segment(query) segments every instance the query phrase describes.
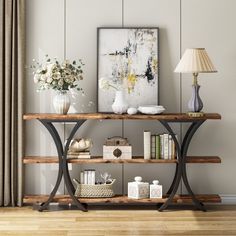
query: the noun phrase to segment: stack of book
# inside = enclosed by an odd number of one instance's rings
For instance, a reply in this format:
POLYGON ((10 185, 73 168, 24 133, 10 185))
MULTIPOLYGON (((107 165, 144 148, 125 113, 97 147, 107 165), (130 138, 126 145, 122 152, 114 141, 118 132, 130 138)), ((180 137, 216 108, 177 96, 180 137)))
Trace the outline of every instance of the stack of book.
POLYGON ((164 133, 166 134, 151 135, 151 159, 175 159, 176 157, 176 155, 175 144, 171 135, 164 133))
POLYGON ((175 159, 177 158, 175 144, 173 140, 172 136, 166 133, 162 134, 151 135, 150 131, 145 131, 144 134, 144 159, 163 159, 167 160, 171 159, 175 159))
POLYGON ((96 181, 95 172, 97 172, 93 169, 87 169, 81 172, 80 173, 80 183, 83 184, 95 185, 95 179, 96 181))
POLYGON ((91 157, 90 153, 89 151, 85 151, 83 152, 68 152, 67 158, 71 158, 74 159, 72 158, 86 159, 90 159, 91 157))

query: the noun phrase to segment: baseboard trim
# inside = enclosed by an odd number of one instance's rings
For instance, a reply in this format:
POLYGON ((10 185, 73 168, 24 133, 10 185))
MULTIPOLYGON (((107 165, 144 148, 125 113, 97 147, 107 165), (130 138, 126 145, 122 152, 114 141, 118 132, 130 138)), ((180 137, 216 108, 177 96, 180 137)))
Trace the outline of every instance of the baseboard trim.
POLYGON ((220 204, 236 204, 236 195, 228 194, 229 195, 225 194, 219 194, 222 200, 222 203, 220 204))

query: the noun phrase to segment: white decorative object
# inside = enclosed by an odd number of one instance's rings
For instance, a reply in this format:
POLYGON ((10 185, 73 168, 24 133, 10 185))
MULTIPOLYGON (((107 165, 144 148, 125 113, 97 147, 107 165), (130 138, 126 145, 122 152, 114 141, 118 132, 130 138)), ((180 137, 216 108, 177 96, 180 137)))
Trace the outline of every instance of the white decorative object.
POLYGON ((56 95, 54 96, 53 101, 53 105, 56 113, 59 114, 67 114, 68 111, 70 106, 70 100, 69 96, 66 91, 58 91, 56 95))
POLYGON ((147 105, 145 106, 140 106, 138 107, 138 111, 144 114, 159 114, 164 112, 165 110, 166 109, 162 106, 151 105, 147 105))
POLYGON ((116 91, 116 94, 114 103, 112 104, 112 108, 113 112, 117 114, 121 114, 126 113, 126 112, 128 108, 128 104, 125 99, 125 97, 123 91, 116 91))
POLYGON ((112 182, 111 174, 107 173, 109 172, 105 172, 100 174, 102 181, 103 179, 103 184, 107 184, 111 182, 112 182))
POLYGON ((137 113, 138 110, 135 108, 132 107, 128 108, 127 112, 129 115, 133 115, 137 113))
POLYGON ((89 151, 89 150, 92 146, 92 140, 88 138, 83 138, 79 139, 72 139, 69 147, 69 152, 73 152, 75 153, 80 152, 89 151))
POLYGON ((150 198, 162 198, 162 185, 159 185, 159 181, 157 180, 153 180, 153 184, 150 185, 150 198))
POLYGON ((149 183, 145 182, 140 182, 142 181, 142 177, 138 176, 136 177, 135 178, 135 182, 129 182, 128 185, 128 198, 133 198, 137 199, 148 198, 149 196, 149 183))
POLYGON ((151 159, 151 132, 149 131, 144 131, 144 159, 151 159))
POLYGON ((137 176, 133 179, 137 182, 141 182, 142 181, 142 177, 141 176, 137 176))
POLYGON ((132 146, 108 146, 104 145, 103 148, 103 159, 132 159, 132 146))

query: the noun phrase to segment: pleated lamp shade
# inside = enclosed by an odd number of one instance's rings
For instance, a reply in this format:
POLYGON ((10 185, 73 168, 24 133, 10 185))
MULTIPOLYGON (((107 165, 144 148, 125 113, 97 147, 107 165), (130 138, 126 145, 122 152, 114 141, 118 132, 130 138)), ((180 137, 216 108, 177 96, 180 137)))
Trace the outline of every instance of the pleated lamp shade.
POLYGON ((174 72, 187 73, 206 73, 217 72, 217 71, 211 61, 205 49, 206 48, 193 48, 189 49, 186 49, 186 50, 176 68, 174 72))

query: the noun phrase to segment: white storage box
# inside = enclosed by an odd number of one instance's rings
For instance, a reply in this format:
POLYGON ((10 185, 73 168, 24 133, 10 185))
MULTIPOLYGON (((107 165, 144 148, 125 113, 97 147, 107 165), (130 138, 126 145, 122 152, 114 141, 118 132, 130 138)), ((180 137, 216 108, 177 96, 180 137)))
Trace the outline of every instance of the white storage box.
POLYGON ((138 176, 136 177, 135 178, 135 182, 129 182, 128 185, 128 198, 133 198, 137 199, 148 198, 149 196, 149 183, 145 182, 140 182, 142 181, 142 177, 138 176))
POLYGON ((159 185, 159 181, 158 180, 154 180, 153 182, 154 183, 150 185, 150 198, 162 198, 162 185, 159 185))
POLYGON ((104 145, 103 148, 103 158, 106 159, 132 159, 132 146, 108 146, 104 145))

